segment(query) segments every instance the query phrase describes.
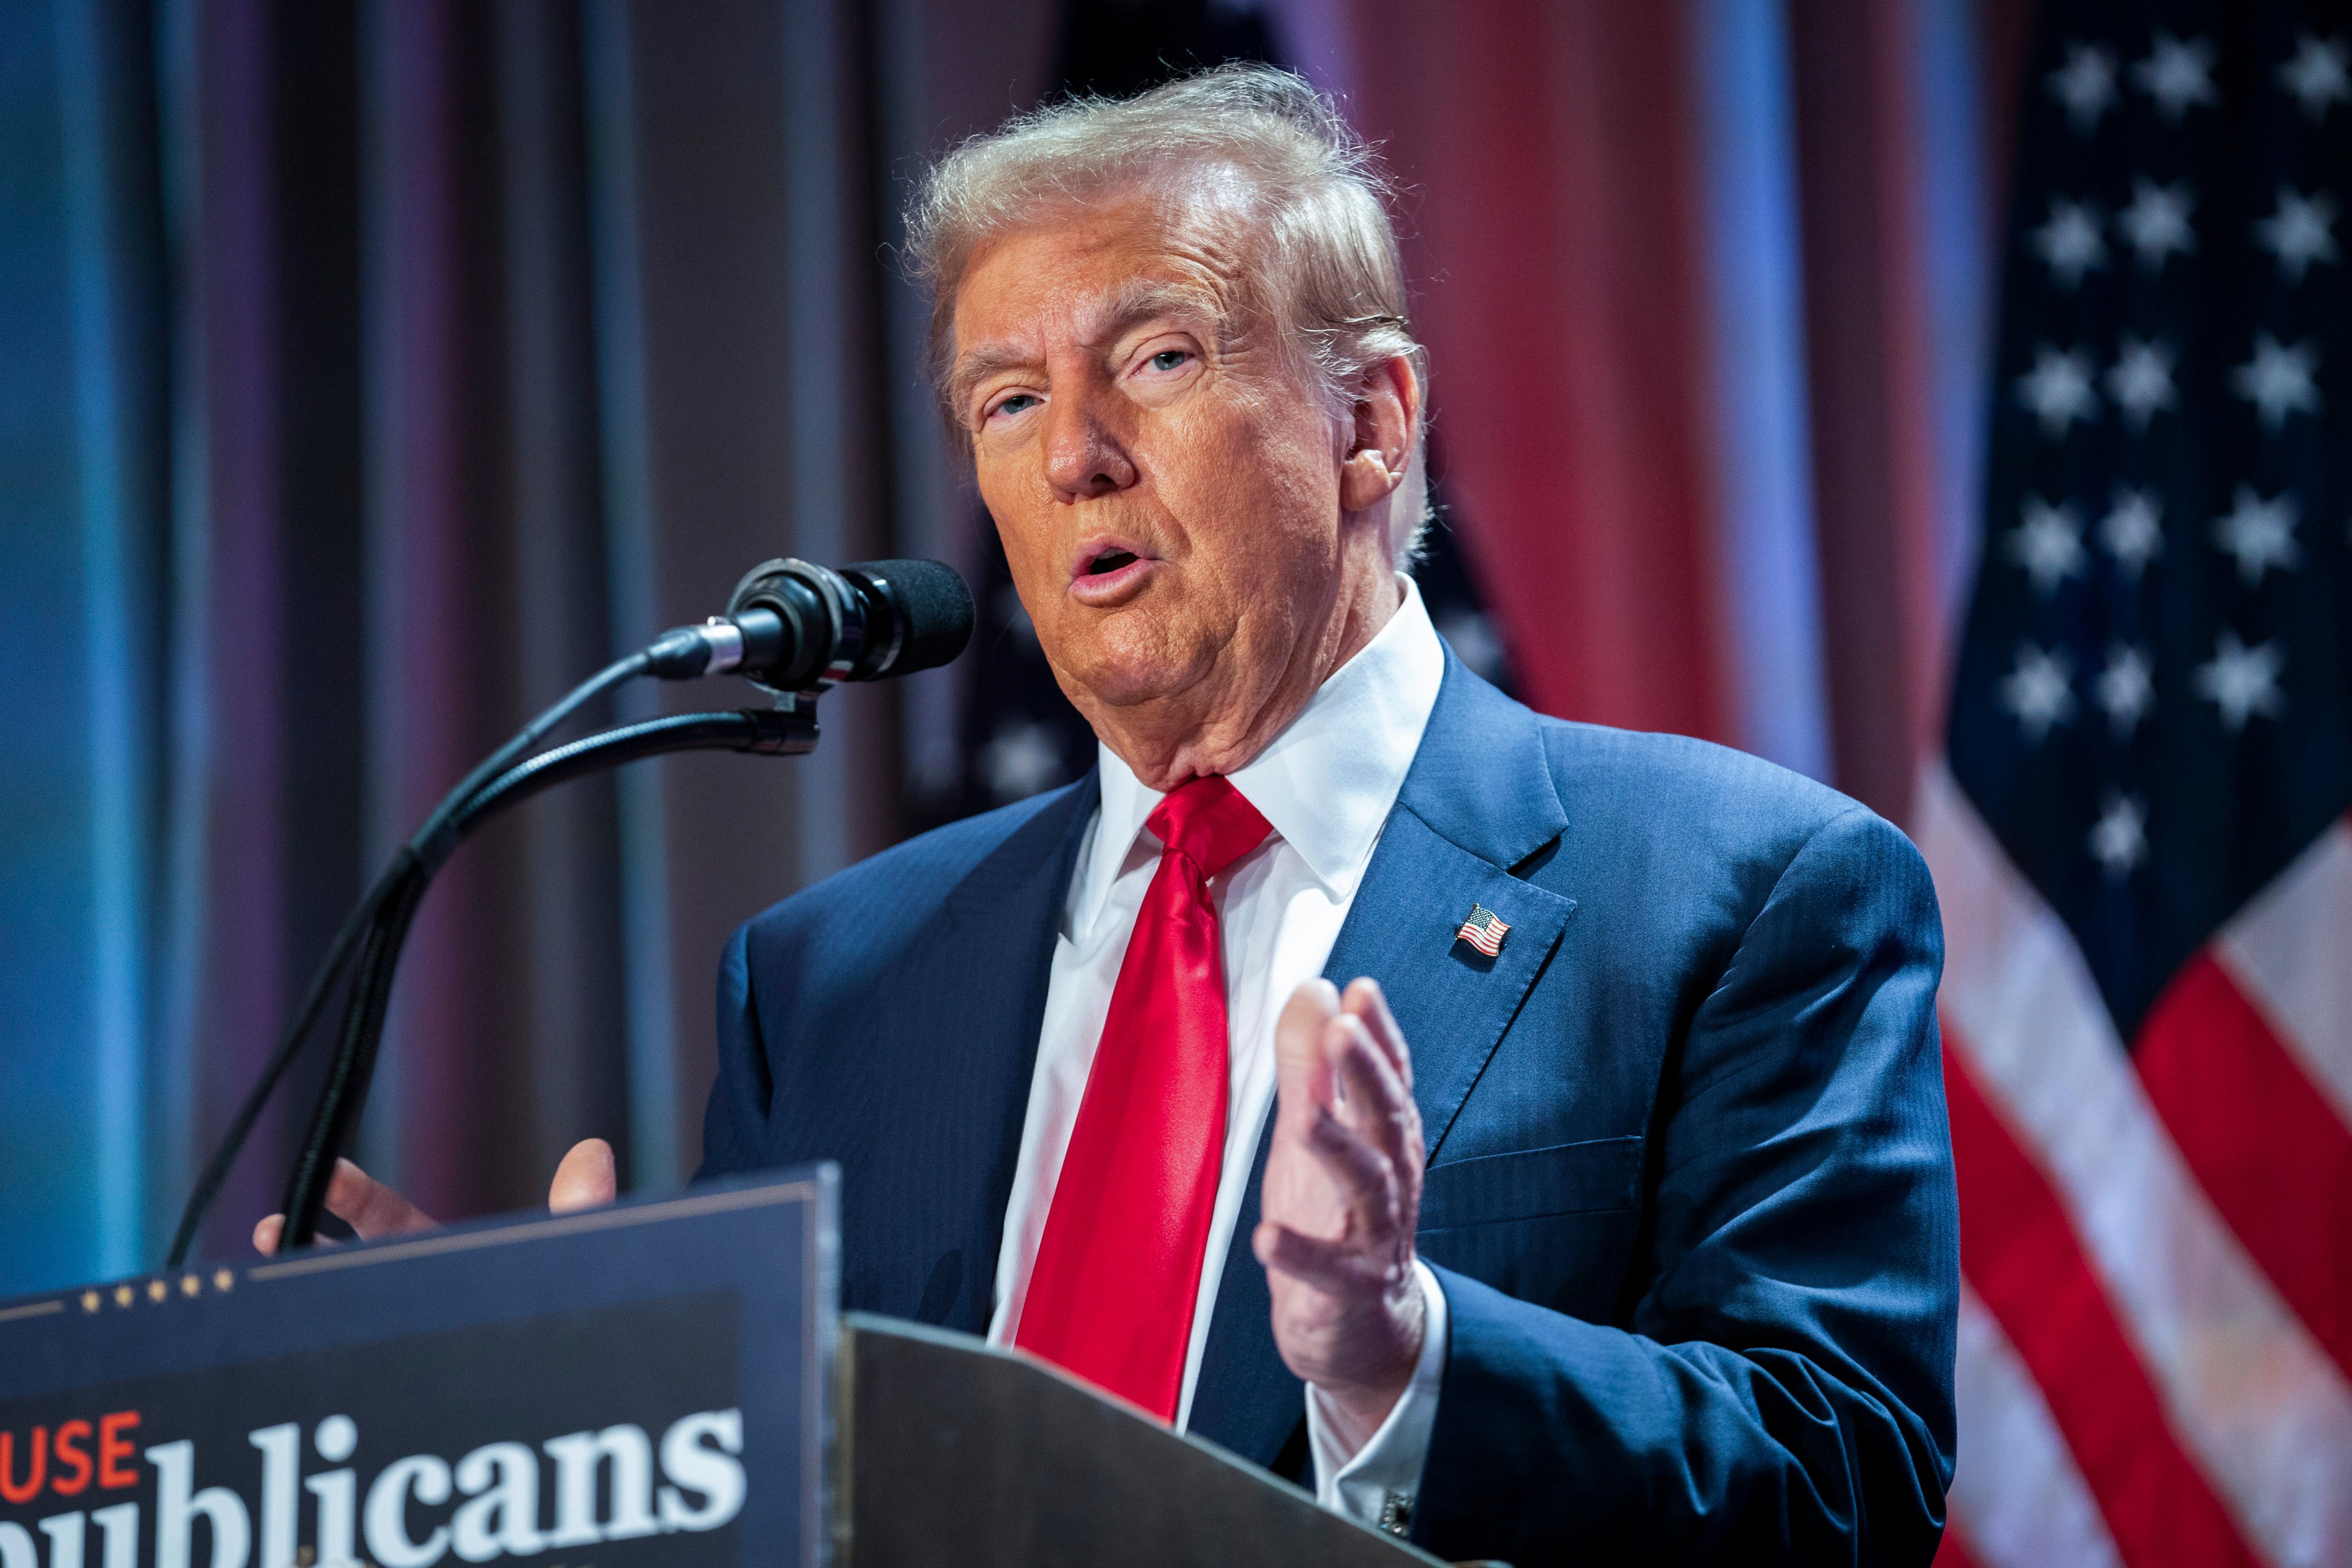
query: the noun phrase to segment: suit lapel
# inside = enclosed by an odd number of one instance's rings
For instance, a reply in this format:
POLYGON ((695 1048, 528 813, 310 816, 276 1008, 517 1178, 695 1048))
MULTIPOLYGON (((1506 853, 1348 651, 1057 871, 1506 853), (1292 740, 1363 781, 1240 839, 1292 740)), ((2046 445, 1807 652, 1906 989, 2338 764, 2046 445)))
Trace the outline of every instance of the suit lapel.
POLYGON ((878 1219, 904 1226, 886 1254, 920 1261, 922 1273, 912 1298, 870 1308, 976 1334, 984 1332, 992 1309, 992 1286, 1037 1051, 1056 937, 1077 852, 1098 800, 1098 781, 1092 773, 1013 833, 957 884, 944 902, 936 940, 925 944, 925 976, 920 991, 930 1020, 906 1032, 905 1044, 926 1056, 892 1075, 863 1074, 867 1085, 896 1079, 908 1091, 898 1114, 877 1104, 874 1111, 914 1135, 881 1138, 900 1169, 871 1173, 894 1197, 878 1219), (924 1133, 925 1108, 947 1120, 924 1133))
POLYGON ((1556 945, 1575 902, 1511 875, 1511 870, 1559 838, 1567 826, 1538 721, 1532 712, 1470 673, 1450 651, 1439 701, 1326 972, 1337 984, 1361 973, 1380 980, 1413 1055, 1416 1094, 1431 1158, 1435 1159, 1458 1111, 1556 945), (1489 960, 1453 937, 1475 905, 1486 908, 1511 928, 1497 956, 1489 960))
MULTIPOLYGON (((1574 902, 1511 876, 1508 870, 1558 837, 1566 824, 1534 715, 1468 672, 1448 651, 1445 679, 1417 754, 1325 969, 1326 977, 1341 985, 1362 974, 1380 981, 1412 1053, 1417 1100, 1432 1157, 1559 939, 1574 902), (1475 905, 1482 905, 1511 927, 1496 957, 1488 960, 1452 937, 1475 905)), ((1271 1333, 1269 1288, 1248 1244, 1257 1221, 1272 1118, 1268 1117, 1227 1258, 1192 1407, 1192 1431, 1263 1465, 1274 1462, 1302 1417, 1302 1386, 1281 1362, 1271 1333)))
POLYGON ((1457 847, 1405 811, 1393 816, 1325 973, 1338 985, 1363 974, 1380 981, 1413 1057, 1414 1089, 1431 1159, 1437 1158, 1452 1122, 1559 940, 1574 904, 1457 847), (1510 928, 1496 958, 1486 958, 1454 934, 1475 905, 1491 910, 1510 928))

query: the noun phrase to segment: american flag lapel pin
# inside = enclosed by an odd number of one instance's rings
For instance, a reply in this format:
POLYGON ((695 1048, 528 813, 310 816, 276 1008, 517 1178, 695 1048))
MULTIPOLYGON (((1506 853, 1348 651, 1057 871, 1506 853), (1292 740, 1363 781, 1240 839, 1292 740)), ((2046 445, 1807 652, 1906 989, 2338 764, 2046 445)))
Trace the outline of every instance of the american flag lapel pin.
POLYGON ((1483 954, 1490 958, 1498 956, 1504 941, 1510 928, 1485 906, 1475 903, 1471 912, 1455 933, 1455 940, 1469 944, 1483 954))

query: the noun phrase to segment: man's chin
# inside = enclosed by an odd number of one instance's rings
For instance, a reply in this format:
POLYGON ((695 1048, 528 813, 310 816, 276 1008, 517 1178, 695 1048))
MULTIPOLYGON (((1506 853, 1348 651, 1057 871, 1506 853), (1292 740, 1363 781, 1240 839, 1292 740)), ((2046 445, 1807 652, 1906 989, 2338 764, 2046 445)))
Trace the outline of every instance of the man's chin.
POLYGON ((1179 698, 1198 687, 1203 676, 1205 661, 1171 659, 1160 654, 1140 655, 1133 651, 1097 647, 1083 658, 1056 662, 1063 685, 1082 710, 1092 707, 1130 712, 1179 698))
POLYGON ((1166 671, 1123 668, 1109 670, 1091 670, 1076 682, 1094 703, 1105 708, 1127 711, 1144 708, 1163 701, 1184 689, 1191 683, 1170 679, 1166 671))

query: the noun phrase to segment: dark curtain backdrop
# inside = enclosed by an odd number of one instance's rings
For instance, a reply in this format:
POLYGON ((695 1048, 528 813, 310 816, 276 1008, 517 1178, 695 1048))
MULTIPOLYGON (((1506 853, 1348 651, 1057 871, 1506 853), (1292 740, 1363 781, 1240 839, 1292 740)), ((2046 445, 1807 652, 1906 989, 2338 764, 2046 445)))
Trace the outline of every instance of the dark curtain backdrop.
MULTIPOLYGON (((824 246, 872 247, 873 187, 848 128, 866 113, 848 14, 723 2, 648 15, 624 6, 222 4, 194 15, 188 128, 197 158, 186 296, 201 321, 203 520, 214 567, 195 706, 219 726, 204 757, 205 803, 188 1035, 196 1143, 219 1125, 362 878, 474 759, 616 648, 716 607, 742 567, 772 552, 869 552, 888 529, 875 509, 874 385, 842 374, 821 389, 830 430, 808 430, 796 369, 871 363, 873 309, 841 310, 842 265, 824 246)), ((814 770, 698 758, 579 787, 528 808, 459 857, 417 923, 362 1143, 366 1160, 437 1213, 527 1202, 562 1146, 592 1131, 614 1136, 633 1183, 666 1183, 691 1167, 696 1084, 709 1078, 708 955, 725 929, 818 862, 881 842, 888 824, 835 816, 820 844, 802 818, 850 770, 888 765, 887 715, 841 704, 830 754, 814 770)), ((214 1245, 228 1245, 272 1194, 302 1095, 283 1100, 222 1205, 214 1245)))
MULTIPOLYGON (((139 1267, 158 1255, 192 1172, 246 1088, 326 940, 383 856, 475 758, 616 650, 721 607, 737 576, 763 557, 970 552, 935 515, 954 489, 911 366, 913 303, 886 262, 898 198, 919 153, 1033 96, 1052 21, 983 27, 949 9, 794 0, 614 3, 10 0, 2 44, 9 279, 9 837, 0 1289, 139 1267), (956 66, 962 99, 928 89, 934 49, 956 66)), ((901 694, 866 689, 833 698, 814 759, 675 759, 544 797, 469 845, 431 895, 412 941, 360 1152, 430 1209, 455 1215, 529 1203, 572 1138, 613 1136, 633 1185, 673 1184, 693 1169, 710 1064, 712 962, 727 930, 770 900, 898 837, 901 694)), ((220 1202, 205 1247, 231 1249, 275 1196, 315 1075, 297 1073, 220 1202)), ((741 689, 625 693, 624 712, 746 700, 741 689)))
MULTIPOLYGON (((478 754, 614 652, 719 608, 739 574, 765 556, 941 555, 988 582, 987 530, 921 378, 923 305, 893 268, 898 206, 926 155, 1065 87, 1127 88, 1191 60, 1276 57, 1338 93, 1402 176, 1416 323, 1433 347, 1440 485, 1451 524, 1423 577, 1447 634, 1552 711, 1731 740, 1823 774, 1896 816, 1935 713, 1964 474, 1942 410, 1978 396, 1973 340, 1936 315, 1937 267, 1982 264, 1919 211, 1937 188, 1992 210, 2025 0, 1501 0, 1460 9, 1371 0, 1015 0, 985 8, 937 0, 0 0, 0 1293, 152 1266, 188 1184, 342 912, 387 851, 478 754), (1785 221, 1789 376, 1726 392, 1752 266, 1725 266, 1723 104, 1737 100, 1787 156, 1742 186, 1785 221), (1796 589, 1758 575, 1726 524, 1754 483, 1734 428, 1760 417, 1797 499, 1779 560, 1796 589), (1709 60, 1728 38, 1763 96, 1727 94, 1709 60), (1927 179, 1920 147, 1963 153, 1966 178, 1927 179), (1941 91, 1965 133, 1922 126, 1941 91)), ((467 846, 431 896, 412 942, 360 1154, 433 1211, 456 1215, 529 1204, 572 1139, 612 1136, 632 1186, 671 1184, 693 1170, 711 1061, 711 972, 725 932, 767 903, 924 824, 1066 776, 1087 754, 1001 590, 985 594, 980 657, 898 687, 836 693, 811 759, 677 758, 542 797, 467 846)), ((228 1251, 274 1200, 312 1082, 299 1073, 223 1196, 204 1247, 228 1251)), ((630 692, 622 713, 741 701, 738 689, 630 692)))

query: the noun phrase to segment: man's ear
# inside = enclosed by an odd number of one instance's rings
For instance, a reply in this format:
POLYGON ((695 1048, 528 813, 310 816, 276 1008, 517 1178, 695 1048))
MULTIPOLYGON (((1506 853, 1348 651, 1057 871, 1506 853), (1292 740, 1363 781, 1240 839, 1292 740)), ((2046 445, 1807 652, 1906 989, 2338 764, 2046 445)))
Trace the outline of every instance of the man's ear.
POLYGON ((1368 366, 1356 388, 1350 412, 1349 446, 1340 469, 1340 502, 1343 511, 1360 512, 1386 500, 1403 480, 1418 434, 1421 413, 1421 387, 1410 359, 1395 354, 1368 366))

